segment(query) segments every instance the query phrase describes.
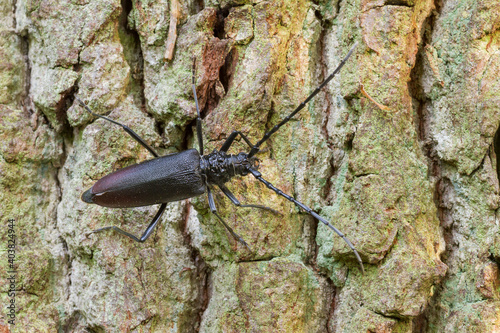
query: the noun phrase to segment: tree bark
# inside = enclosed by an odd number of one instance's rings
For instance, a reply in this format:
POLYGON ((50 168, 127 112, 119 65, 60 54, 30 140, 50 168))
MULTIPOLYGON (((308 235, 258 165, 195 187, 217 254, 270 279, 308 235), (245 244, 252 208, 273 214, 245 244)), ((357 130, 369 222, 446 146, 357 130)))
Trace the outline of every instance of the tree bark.
MULTIPOLYGON (((2 249, 7 249, 16 234, 14 274, 6 251, 0 260, 2 285, 0 329, 33 332, 65 331, 72 332, 493 332, 500 330, 499 272, 500 250, 498 210, 500 204, 498 172, 500 108, 500 3, 496 0, 380 0, 176 1, 173 13, 170 1, 70 1, 0 0, 0 184, 2 249), (331 73, 356 41, 359 45, 338 76, 296 116, 268 140, 258 156, 263 177, 320 214, 348 236, 361 255, 367 272, 363 275, 350 248, 335 233, 250 176, 234 179, 227 185, 242 203, 264 204, 282 213, 234 207, 222 193, 215 191, 216 208, 228 224, 250 245, 252 252, 236 242, 209 210, 206 195, 169 204, 158 228, 144 244, 111 231, 87 235, 92 230, 112 224, 140 236, 158 208, 112 209, 84 203, 80 197, 97 179, 117 169, 152 157, 118 126, 89 115, 74 99, 79 96, 92 110, 129 126, 162 155, 198 147, 196 136, 196 111, 191 85, 193 63, 203 123, 205 154, 219 148, 233 130, 240 130, 254 143, 289 113, 331 73), (15 299, 15 326, 5 309, 15 299), (15 297, 7 294, 14 285, 15 297)), ((230 154, 249 150, 243 139, 231 147, 230 154)))

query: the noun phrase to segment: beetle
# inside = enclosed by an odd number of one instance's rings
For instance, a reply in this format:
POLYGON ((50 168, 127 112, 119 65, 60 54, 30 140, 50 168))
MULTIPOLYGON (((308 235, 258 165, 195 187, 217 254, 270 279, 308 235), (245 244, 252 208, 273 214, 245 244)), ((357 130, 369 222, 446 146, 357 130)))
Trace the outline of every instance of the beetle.
POLYGON ((149 237, 162 216, 167 203, 181 200, 207 193, 210 210, 237 241, 249 248, 247 243, 227 224, 217 212, 211 186, 217 186, 229 199, 237 207, 252 207, 277 212, 269 207, 251 204, 242 205, 224 184, 236 176, 245 176, 250 174, 278 195, 287 199, 330 228, 343 239, 354 253, 363 273, 364 271, 363 263, 355 247, 343 233, 310 208, 279 189, 263 178, 258 170, 258 160, 254 155, 260 151, 260 146, 301 110, 337 74, 347 61, 357 46, 356 42, 335 70, 292 112, 263 136, 255 145, 241 131, 233 131, 219 149, 205 155, 202 136, 202 125, 195 84, 194 67, 192 77, 192 87, 197 114, 196 125, 199 150, 190 149, 177 153, 161 156, 130 128, 116 121, 93 112, 79 97, 75 97, 82 107, 92 115, 102 118, 122 127, 130 136, 150 152, 155 158, 123 168, 105 176, 99 180, 89 189, 83 193, 81 199, 86 203, 115 208, 127 208, 160 204, 159 210, 140 238, 133 235, 115 226, 109 226, 94 230, 91 233, 112 229, 138 242, 143 242, 149 237), (249 153, 241 152, 236 155, 228 154, 228 149, 239 135, 250 148, 249 153))

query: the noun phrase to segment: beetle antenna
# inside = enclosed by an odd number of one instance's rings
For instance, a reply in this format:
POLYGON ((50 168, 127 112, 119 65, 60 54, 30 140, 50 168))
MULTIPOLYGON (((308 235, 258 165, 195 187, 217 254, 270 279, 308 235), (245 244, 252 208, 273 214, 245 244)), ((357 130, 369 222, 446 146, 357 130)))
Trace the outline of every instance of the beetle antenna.
POLYGON ((263 178, 260 172, 251 168, 246 169, 258 180, 266 185, 270 189, 280 196, 281 196, 292 202, 303 210, 307 213, 315 218, 320 221, 334 231, 337 235, 341 237, 353 252, 360 266, 362 274, 365 272, 363 263, 359 254, 354 246, 348 238, 339 230, 322 217, 307 206, 288 195, 263 178))
POLYGON ((194 56, 193 60, 192 71, 192 88, 195 101, 196 108, 197 114, 196 124, 197 130, 197 135, 200 153, 202 155, 204 155, 203 139, 202 134, 202 124, 198 101, 197 97, 196 88, 195 78, 196 68, 196 59, 194 56))
POLYGON ((323 87, 330 82, 333 78, 340 70, 344 65, 352 54, 358 43, 356 42, 345 57, 334 71, 334 72, 327 77, 302 103, 291 113, 286 117, 278 124, 273 127, 269 132, 265 133, 262 139, 255 144, 249 152, 248 157, 252 157, 260 150, 260 146, 266 141, 268 140, 271 135, 278 131, 280 127, 287 123, 293 116, 303 109, 308 102, 315 96, 316 96, 323 87))

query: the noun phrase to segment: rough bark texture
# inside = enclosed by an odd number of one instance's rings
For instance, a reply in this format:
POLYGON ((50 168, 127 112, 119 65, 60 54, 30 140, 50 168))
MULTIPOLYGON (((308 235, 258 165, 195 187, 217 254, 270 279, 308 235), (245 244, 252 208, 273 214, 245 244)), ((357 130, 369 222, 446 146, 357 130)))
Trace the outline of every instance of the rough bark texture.
MULTIPOLYGON (((17 241, 17 312, 15 329, 2 312, 0 330, 35 332, 369 332, 498 332, 500 328, 500 245, 498 209, 500 205, 498 173, 500 106, 500 3, 496 0, 314 0, 247 1, 243 0, 180 0, 174 16, 170 15, 170 1, 103 0, 0 0, 0 215, 2 223, 15 218, 17 241), (76 94, 95 111, 128 125, 163 155, 197 146, 194 123, 196 112, 190 84, 193 59, 196 64, 197 89, 202 110, 205 152, 218 148, 232 130, 240 130, 254 142, 295 107, 331 72, 356 40, 360 44, 342 72, 306 108, 268 141, 259 157, 263 177, 317 211, 350 237, 364 260, 367 274, 362 275, 348 246, 329 229, 249 177, 234 179, 229 186, 243 203, 263 203, 283 214, 235 207, 220 193, 215 194, 220 215, 250 244, 253 253, 236 243, 209 211, 206 196, 169 204, 158 230, 142 245, 113 232, 86 235, 87 231, 114 224, 139 236, 154 216, 156 208, 110 209, 83 203, 79 196, 102 175, 151 156, 117 126, 91 117, 74 100, 76 94), (165 60, 170 18, 177 19, 177 38, 172 60, 165 60)), ((8 302, 7 258, 0 258, 3 309, 8 302)), ((230 152, 249 150, 243 142, 235 142, 230 152)), ((7 227, 1 228, 0 235, 5 248, 7 227)))

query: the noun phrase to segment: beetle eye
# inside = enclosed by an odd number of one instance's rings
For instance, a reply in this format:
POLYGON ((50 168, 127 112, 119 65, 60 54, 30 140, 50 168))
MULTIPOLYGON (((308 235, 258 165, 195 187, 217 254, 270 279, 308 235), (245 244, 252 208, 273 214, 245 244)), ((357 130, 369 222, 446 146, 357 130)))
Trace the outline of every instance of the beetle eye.
POLYGON ((255 159, 253 162, 253 167, 257 169, 260 167, 260 160, 256 158, 255 159))

